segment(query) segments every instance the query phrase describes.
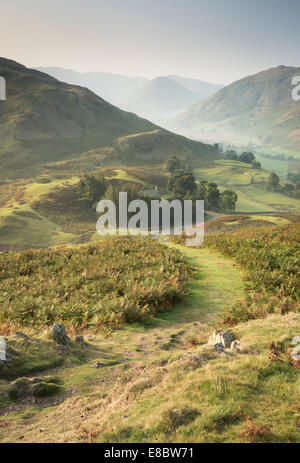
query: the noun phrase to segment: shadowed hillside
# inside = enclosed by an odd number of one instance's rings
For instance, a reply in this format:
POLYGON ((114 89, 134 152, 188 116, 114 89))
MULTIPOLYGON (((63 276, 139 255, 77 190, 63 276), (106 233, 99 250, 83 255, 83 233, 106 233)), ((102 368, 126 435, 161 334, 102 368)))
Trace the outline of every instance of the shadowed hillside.
MULTIPOLYGON (((1 180, 7 181, 18 178, 31 177, 40 173, 51 172, 55 168, 61 171, 81 171, 92 170, 103 165, 131 163, 132 152, 125 153, 120 149, 118 139, 127 135, 141 134, 160 130, 160 142, 153 145, 147 140, 147 153, 156 152, 152 162, 157 163, 176 152, 183 156, 205 159, 217 156, 213 147, 188 140, 172 134, 133 114, 125 112, 111 105, 87 89, 63 83, 41 72, 29 69, 11 60, 0 59, 0 75, 6 79, 7 87, 7 100, 0 104, 0 154, 1 180), (168 140, 172 136, 173 142, 168 148, 168 140)), ((133 154, 138 158, 139 151, 133 154)))

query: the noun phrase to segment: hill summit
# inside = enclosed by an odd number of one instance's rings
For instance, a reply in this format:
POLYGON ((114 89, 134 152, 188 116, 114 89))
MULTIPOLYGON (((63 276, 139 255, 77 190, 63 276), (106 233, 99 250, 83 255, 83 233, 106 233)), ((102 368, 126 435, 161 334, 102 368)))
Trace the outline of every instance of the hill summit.
POLYGON ((138 90, 128 102, 127 107, 134 112, 142 116, 150 118, 150 119, 164 117, 169 115, 178 113, 197 101, 194 94, 182 85, 167 77, 157 77, 144 85, 141 89, 138 90))

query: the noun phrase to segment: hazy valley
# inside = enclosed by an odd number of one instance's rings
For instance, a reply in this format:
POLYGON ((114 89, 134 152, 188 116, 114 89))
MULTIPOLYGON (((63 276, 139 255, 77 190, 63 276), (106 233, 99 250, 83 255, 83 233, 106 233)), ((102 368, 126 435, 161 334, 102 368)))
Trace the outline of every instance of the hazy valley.
POLYGON ((187 111, 171 120, 166 125, 173 130, 195 139, 205 140, 211 142, 222 142, 228 144, 234 143, 241 146, 252 146, 252 149, 266 151, 270 153, 292 155, 299 157, 300 134, 299 129, 299 104, 292 99, 292 78, 300 74, 300 69, 284 66, 280 66, 246 77, 225 87, 204 101, 191 107, 187 111))

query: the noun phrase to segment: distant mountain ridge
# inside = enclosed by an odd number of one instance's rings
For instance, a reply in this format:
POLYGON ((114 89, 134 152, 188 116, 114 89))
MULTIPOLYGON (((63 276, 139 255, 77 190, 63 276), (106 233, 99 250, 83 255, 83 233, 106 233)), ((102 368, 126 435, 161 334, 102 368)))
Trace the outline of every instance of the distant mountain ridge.
POLYGON ((195 95, 183 86, 182 85, 167 77, 157 77, 146 84, 136 92, 134 96, 127 102, 126 107, 129 110, 143 117, 146 117, 154 120, 159 118, 178 113, 188 107, 195 102, 195 95))
POLYGON ((292 78, 300 74, 300 68, 281 66, 274 68, 243 78, 220 90, 214 95, 190 108, 185 112, 171 119, 164 125, 170 129, 195 139, 200 139, 210 142, 225 142, 225 143, 246 145, 250 143, 259 148, 263 148, 273 152, 299 153, 300 141, 300 103, 292 100, 292 78))
POLYGON ((135 77, 102 72, 91 72, 81 73, 71 70, 58 67, 38 67, 37 70, 48 74, 63 82, 86 87, 107 101, 123 109, 132 111, 143 117, 150 118, 156 121, 163 117, 170 116, 185 110, 191 105, 200 101, 210 96, 222 87, 222 85, 214 84, 196 79, 186 78, 174 75, 157 77, 151 80, 144 77, 135 77), (170 95, 169 101, 165 96, 170 95), (161 90, 159 83, 161 83, 161 90))
POLYGON ((187 78, 174 75, 169 75, 167 77, 180 84, 194 94, 197 101, 197 103, 207 98, 215 93, 219 90, 224 87, 224 85, 211 83, 200 80, 199 79, 187 78))
POLYGON ((169 132, 134 114, 123 111, 107 102, 86 88, 64 83, 42 72, 28 68, 11 60, 0 58, 0 75, 6 79, 7 87, 7 100, 0 102, 0 157, 1 179, 12 179, 30 177, 46 171, 83 171, 96 169, 108 165, 133 165, 140 162, 158 164, 174 154, 186 159, 213 159, 218 155, 212 146, 192 141, 169 132), (129 143, 124 143, 124 137, 134 136, 129 143), (132 140, 139 141, 132 144, 132 140))
POLYGON ((120 106, 141 87, 148 82, 148 79, 143 77, 134 77, 103 72, 93 72, 79 73, 75 71, 58 67, 40 67, 35 69, 44 72, 61 81, 64 82, 81 86, 86 87, 102 98, 115 105, 120 106))

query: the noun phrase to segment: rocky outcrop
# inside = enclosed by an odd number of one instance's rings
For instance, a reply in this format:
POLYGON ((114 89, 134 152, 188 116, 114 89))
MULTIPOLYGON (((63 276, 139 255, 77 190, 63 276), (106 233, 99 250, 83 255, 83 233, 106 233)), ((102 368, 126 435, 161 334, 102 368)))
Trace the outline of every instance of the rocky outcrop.
POLYGON ((215 330, 208 340, 208 346, 210 346, 217 352, 221 354, 226 352, 237 353, 241 353, 242 347, 240 341, 234 340, 234 336, 231 332, 223 330, 215 330))
POLYGON ((216 330, 210 337, 208 341, 208 345, 215 346, 220 344, 223 348, 230 348, 231 344, 234 340, 234 338, 233 334, 228 331, 224 331, 216 330))

